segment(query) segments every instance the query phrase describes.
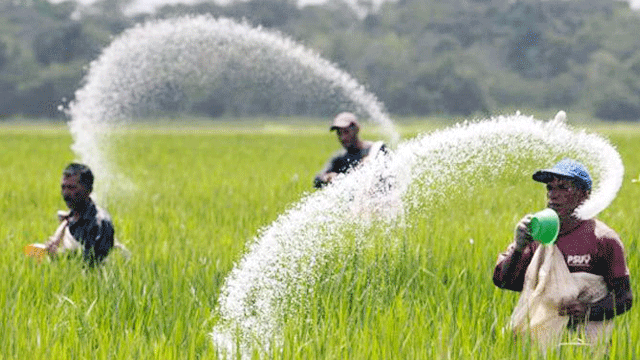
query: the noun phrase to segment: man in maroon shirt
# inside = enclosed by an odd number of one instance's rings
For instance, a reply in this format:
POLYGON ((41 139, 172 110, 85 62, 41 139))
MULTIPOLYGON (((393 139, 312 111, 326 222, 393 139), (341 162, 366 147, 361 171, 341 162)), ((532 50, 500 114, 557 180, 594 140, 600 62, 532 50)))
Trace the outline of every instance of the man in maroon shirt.
MULTIPOLYGON (((548 207, 556 211, 560 220, 559 234, 555 244, 563 255, 570 272, 586 272, 602 276, 607 286, 608 294, 601 300, 594 303, 583 303, 576 299, 562 303, 559 309, 559 316, 570 315, 570 328, 583 321, 602 321, 623 313, 632 307, 632 294, 630 286, 629 273, 626 263, 623 245, 617 233, 597 219, 578 219, 573 211, 590 196, 592 181, 586 168, 579 162, 569 159, 563 159, 551 169, 537 171, 533 176, 533 180, 547 184, 548 207)), ((515 291, 522 291, 526 271, 536 250, 540 244, 532 239, 529 229, 531 218, 530 214, 523 217, 516 226, 514 240, 503 253, 499 255, 494 271, 493 282, 498 287, 515 291)))

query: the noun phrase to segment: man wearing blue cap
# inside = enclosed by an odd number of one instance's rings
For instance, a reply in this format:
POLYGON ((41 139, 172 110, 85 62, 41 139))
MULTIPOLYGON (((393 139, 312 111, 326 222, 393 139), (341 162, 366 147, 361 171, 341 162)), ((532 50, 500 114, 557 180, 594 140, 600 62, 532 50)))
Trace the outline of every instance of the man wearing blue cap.
MULTIPOLYGON (((632 295, 630 284, 629 271, 626 264, 623 245, 617 233, 598 219, 580 219, 575 214, 575 209, 583 203, 590 195, 592 183, 589 173, 584 165, 572 159, 563 159, 552 168, 538 171, 532 175, 535 181, 546 183, 548 207, 556 211, 560 220, 559 234, 555 244, 562 254, 570 273, 585 272, 602 276, 607 287, 608 295, 594 303, 587 303, 574 299, 563 302, 560 306, 558 316, 570 316, 569 326, 573 329, 577 325, 586 321, 602 321, 624 313, 632 307, 632 295)), ((501 288, 516 291, 522 291, 526 272, 534 254, 540 243, 533 240, 529 230, 532 215, 525 215, 516 226, 514 239, 505 252, 499 255, 494 271, 493 280, 495 285, 501 288)))

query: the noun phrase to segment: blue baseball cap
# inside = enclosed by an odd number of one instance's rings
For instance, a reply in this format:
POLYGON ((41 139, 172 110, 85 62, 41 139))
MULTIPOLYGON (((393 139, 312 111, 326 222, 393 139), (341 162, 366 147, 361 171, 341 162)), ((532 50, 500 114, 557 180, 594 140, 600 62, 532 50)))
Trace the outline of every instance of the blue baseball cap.
POLYGON ((553 168, 540 170, 533 174, 533 180, 544 183, 547 183, 552 181, 554 177, 566 178, 574 181, 578 187, 583 190, 590 191, 592 186, 592 180, 586 167, 580 162, 567 158, 566 158, 556 163, 553 168))

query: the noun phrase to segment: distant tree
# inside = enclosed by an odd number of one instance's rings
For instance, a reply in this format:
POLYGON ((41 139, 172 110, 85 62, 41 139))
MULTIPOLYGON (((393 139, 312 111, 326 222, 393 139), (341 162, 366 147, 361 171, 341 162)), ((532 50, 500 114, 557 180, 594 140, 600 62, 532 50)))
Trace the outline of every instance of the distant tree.
POLYGON ((545 83, 544 87, 543 102, 542 106, 545 108, 568 108, 574 105, 577 101, 579 97, 581 87, 579 82, 573 74, 565 73, 552 78, 545 83))
POLYGON ((0 71, 2 71, 2 68, 9 62, 9 58, 8 47, 6 43, 3 39, 0 39, 0 71))
POLYGON ((633 88, 636 95, 640 96, 640 52, 637 52, 625 62, 625 66, 628 70, 629 74, 628 79, 629 85, 633 88))
POLYGON ((523 76, 529 78, 538 78, 542 77, 541 63, 543 63, 543 58, 542 33, 534 29, 528 28, 517 33, 510 40, 508 44, 508 49, 506 61, 510 69, 517 72, 523 76))
POLYGON ((41 64, 46 65, 53 63, 64 63, 79 59, 84 59, 89 60, 95 57, 98 53, 101 45, 85 34, 82 24, 77 22, 69 21, 56 26, 52 28, 43 29, 36 37, 33 44, 34 51, 36 58, 41 64))
POLYGON ((229 12, 232 17, 237 18, 246 18, 250 23, 270 28, 277 28, 282 27, 299 16, 300 11, 297 6, 295 0, 248 0, 250 1, 236 3, 229 7, 229 12))
POLYGON ((542 77, 546 79, 558 76, 569 71, 569 64, 572 57, 572 47, 573 43, 570 39, 550 33, 546 33, 544 37, 545 39, 541 46, 542 54, 540 58, 542 62, 540 69, 541 71, 542 77))
MULTIPOLYGON (((582 107, 605 119, 634 119, 640 98, 640 17, 625 6, 612 1, 592 0, 567 1, 563 0, 403 0, 385 1, 378 8, 374 0, 327 0, 322 3, 299 7, 296 0, 237 0, 223 4, 212 1, 164 6, 155 14, 139 14, 130 18, 125 11, 134 0, 97 0, 89 5, 81 5, 75 0, 53 3, 48 0, 0 0, 0 87, 2 112, 58 116, 56 109, 62 98, 70 99, 80 83, 84 68, 113 38, 137 22, 193 14, 210 14, 216 17, 228 17, 281 32, 319 53, 355 78, 382 100, 389 111, 401 114, 469 114, 489 111, 496 106, 540 108, 559 107, 582 107)), ((169 111, 195 111, 217 117, 223 113, 248 114, 326 114, 335 104, 320 106, 306 100, 315 96, 282 91, 284 84, 263 84, 259 86, 236 87, 230 78, 228 86, 193 94, 188 86, 183 89, 159 88, 156 100, 169 111), (266 96, 262 85, 271 90, 266 96)))
POLYGON ((125 9, 136 0, 98 0, 90 6, 97 9, 102 16, 115 18, 120 17, 125 17, 125 9))
POLYGON ((605 120, 640 121, 640 105, 638 102, 638 97, 632 95, 625 91, 627 89, 621 88, 609 87, 609 89, 603 91, 603 97, 593 102, 595 112, 594 113, 597 117, 605 120))
POLYGON ((125 12, 128 5, 132 4, 136 0, 98 0, 95 2, 82 9, 82 18, 83 22, 89 22, 102 29, 106 29, 111 35, 117 35, 134 24, 133 20, 126 15, 125 12))
POLYGON ((620 63, 613 53, 605 51, 600 51, 593 56, 593 60, 587 68, 587 81, 584 90, 593 107, 594 113, 597 117, 608 120, 636 120, 640 119, 640 95, 638 89, 634 89, 633 83, 629 81, 629 75, 632 74, 624 64, 620 63))
POLYGON ((405 115, 412 114, 422 115, 437 114, 458 114, 467 116, 476 112, 487 113, 489 108, 486 92, 478 79, 469 74, 463 74, 460 70, 462 66, 451 58, 444 58, 438 66, 428 66, 420 68, 411 76, 411 80, 407 86, 394 88, 390 95, 387 105, 392 112, 405 115))
POLYGON ((17 112, 16 105, 17 105, 15 84, 9 81, 0 78, 0 120, 5 117, 8 117, 15 114, 17 112))
POLYGON ((453 114, 459 114, 467 116, 475 112, 487 113, 489 109, 485 97, 486 96, 478 80, 472 77, 461 74, 453 60, 449 59, 440 66, 437 71, 438 86, 442 95, 446 112, 453 114))

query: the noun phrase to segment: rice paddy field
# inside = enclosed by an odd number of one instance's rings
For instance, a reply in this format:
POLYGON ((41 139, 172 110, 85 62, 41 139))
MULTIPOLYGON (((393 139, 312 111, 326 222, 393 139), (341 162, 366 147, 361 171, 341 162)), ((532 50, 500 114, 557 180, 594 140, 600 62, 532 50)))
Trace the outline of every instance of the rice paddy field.
MULTIPOLYGON (((22 253, 25 244, 45 241, 57 227, 56 210, 66 208, 59 191, 61 169, 76 158, 70 147, 73 141, 65 124, 34 122, 0 123, 0 166, 2 178, 0 185, 0 239, 5 250, 0 253, 0 359, 192 359, 241 358, 218 350, 210 334, 219 321, 218 300, 226 278, 260 232, 296 203, 315 192, 311 178, 340 146, 323 121, 294 121, 273 119, 218 123, 143 124, 118 133, 110 155, 131 184, 130 188, 107 193, 102 201, 114 220, 117 238, 132 252, 129 259, 116 249, 101 268, 87 270, 77 258, 38 262, 22 253)), ((525 214, 545 206, 545 190, 527 176, 502 178, 477 184, 473 190, 444 188, 441 200, 420 205, 409 213, 411 225, 389 231, 374 226, 367 232, 366 247, 351 246, 351 250, 319 267, 318 280, 303 301, 289 304, 279 318, 278 345, 243 353, 247 358, 307 359, 640 359, 640 313, 637 306, 616 319, 612 341, 604 353, 570 341, 545 355, 529 342, 513 337, 507 326, 519 294, 495 288, 491 279, 497 254, 505 249, 513 235, 513 226, 525 214)), ((574 125, 605 137, 618 149, 625 167, 623 184, 615 200, 598 216, 620 234, 626 249, 633 293, 638 295, 640 227, 640 124, 584 124, 574 125)), ((397 125, 404 140, 441 126, 423 120, 397 125)), ((367 128, 364 138, 377 139, 380 135, 367 128)), ((353 242, 346 229, 345 243, 353 242)), ((255 339, 265 344, 275 339, 255 339)))

